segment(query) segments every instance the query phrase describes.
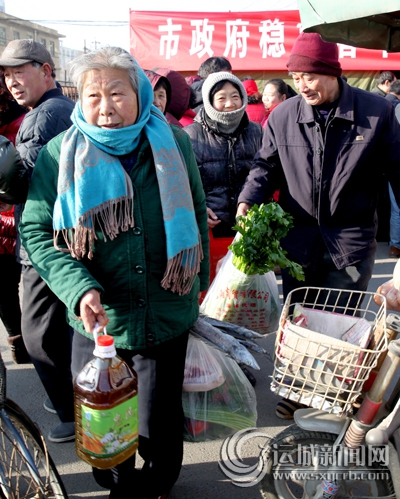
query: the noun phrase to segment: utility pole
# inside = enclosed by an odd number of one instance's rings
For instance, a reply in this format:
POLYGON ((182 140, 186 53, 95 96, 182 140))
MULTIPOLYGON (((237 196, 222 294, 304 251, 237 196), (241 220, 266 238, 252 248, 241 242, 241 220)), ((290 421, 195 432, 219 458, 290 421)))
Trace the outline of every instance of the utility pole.
POLYGON ((95 38, 94 42, 91 43, 94 45, 94 50, 96 50, 98 45, 101 45, 101 42, 98 42, 95 38))

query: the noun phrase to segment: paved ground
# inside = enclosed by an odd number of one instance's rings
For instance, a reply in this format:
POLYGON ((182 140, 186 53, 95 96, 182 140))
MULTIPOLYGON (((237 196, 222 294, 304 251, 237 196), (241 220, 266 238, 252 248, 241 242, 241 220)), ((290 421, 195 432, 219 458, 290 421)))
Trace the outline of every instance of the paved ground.
MULTIPOLYGON (((186 443, 184 464, 180 478, 170 495, 170 499, 257 499, 261 497, 257 487, 241 488, 234 485, 221 471, 218 465, 222 440, 203 443, 186 443)), ((20 405, 40 427, 45 437, 51 428, 57 424, 56 416, 48 413, 41 407, 46 396, 34 369, 31 365, 19 366, 13 364, 8 350, 4 328, 0 324, 0 348, 8 369, 8 396, 20 405)), ((96 497, 104 499, 108 496, 108 492, 96 485, 91 475, 90 468, 76 457, 74 443, 54 444, 48 442, 48 448, 62 476, 70 498, 96 497)), ((271 436, 280 431, 287 424, 277 419, 274 414, 276 402, 280 399, 269 392, 269 386, 272 363, 258 354, 257 358, 262 370, 256 373, 257 381, 256 390, 258 402, 258 425, 259 431, 271 436)), ((395 261, 388 258, 388 247, 386 243, 379 243, 379 245, 373 277, 370 284, 370 291, 375 291, 380 283, 387 281, 391 277, 395 261)), ((254 464, 259 456, 261 447, 266 441, 261 437, 248 442, 243 447, 242 454, 247 464, 254 464)), ((276 335, 271 335, 261 342, 262 346, 272 353, 276 335)))

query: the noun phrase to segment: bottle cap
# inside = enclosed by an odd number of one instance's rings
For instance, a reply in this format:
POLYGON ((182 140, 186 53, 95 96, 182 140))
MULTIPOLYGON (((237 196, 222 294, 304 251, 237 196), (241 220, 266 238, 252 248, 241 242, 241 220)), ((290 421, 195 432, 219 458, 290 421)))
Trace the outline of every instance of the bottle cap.
POLYGON ((105 347, 110 346, 114 344, 114 340, 113 337, 107 334, 103 334, 105 335, 98 336, 97 342, 99 346, 105 347))
POLYGON ((117 355, 116 348, 115 350, 114 340, 112 336, 106 334, 106 330, 104 327, 104 335, 98 335, 98 324, 96 323, 93 333, 95 341, 95 348, 93 352, 94 355, 101 358, 111 358, 117 355))

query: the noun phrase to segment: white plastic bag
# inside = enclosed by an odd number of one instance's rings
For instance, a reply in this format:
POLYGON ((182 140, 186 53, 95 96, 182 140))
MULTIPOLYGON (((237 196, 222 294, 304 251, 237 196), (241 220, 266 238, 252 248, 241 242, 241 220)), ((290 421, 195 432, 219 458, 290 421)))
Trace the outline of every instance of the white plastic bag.
POLYGON ((214 388, 203 391, 182 391, 182 401, 184 413, 184 440, 189 441, 203 441, 226 437, 242 429, 256 426, 257 418, 257 403, 254 389, 237 363, 222 352, 211 345, 193 337, 193 341, 203 343, 209 360, 212 356, 217 363, 222 374, 223 382, 214 388))
POLYGON ((191 392, 200 391, 204 392, 215 388, 223 384, 225 380, 219 363, 211 348, 198 338, 190 334, 189 336, 185 364, 184 374, 183 391, 191 392))
POLYGON ((210 317, 242 326, 262 334, 275 332, 278 326, 281 309, 278 288, 275 275, 273 271, 263 274, 247 275, 237 269, 232 262, 233 256, 232 252, 228 251, 216 276, 203 301, 200 308, 201 313, 210 317))

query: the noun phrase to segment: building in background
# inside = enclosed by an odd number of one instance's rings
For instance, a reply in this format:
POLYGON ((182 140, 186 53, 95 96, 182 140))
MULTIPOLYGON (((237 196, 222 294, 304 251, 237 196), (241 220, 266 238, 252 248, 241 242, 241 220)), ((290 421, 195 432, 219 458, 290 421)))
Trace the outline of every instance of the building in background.
POLYGON ((68 48, 63 46, 61 39, 65 37, 56 30, 41 25, 33 22, 9 15, 5 11, 5 0, 0 0, 0 56, 9 42, 16 39, 32 39, 43 44, 51 54, 55 64, 56 78, 62 87, 65 94, 69 97, 76 101, 77 100, 76 91, 69 79, 68 63, 73 59, 84 52, 68 48))
POLYGON ((61 39, 60 41, 60 69, 57 73, 57 81, 62 85, 64 94, 76 102, 78 98, 77 89, 73 85, 70 79, 68 67, 69 63, 75 58, 83 54, 83 51, 78 50, 62 46, 64 45, 61 39))
POLYGON ((32 39, 43 44, 49 51, 54 61, 56 73, 57 74, 60 69, 60 58, 59 39, 65 37, 56 30, 6 14, 1 8, 4 8, 4 0, 0 1, 0 55, 1 55, 8 43, 13 40, 18 39, 32 39))

